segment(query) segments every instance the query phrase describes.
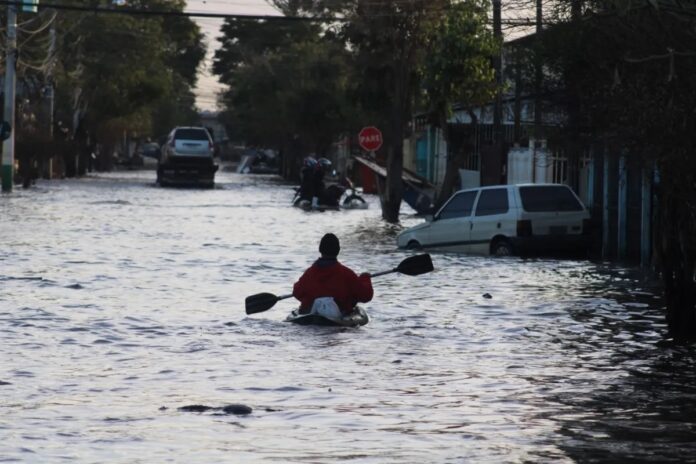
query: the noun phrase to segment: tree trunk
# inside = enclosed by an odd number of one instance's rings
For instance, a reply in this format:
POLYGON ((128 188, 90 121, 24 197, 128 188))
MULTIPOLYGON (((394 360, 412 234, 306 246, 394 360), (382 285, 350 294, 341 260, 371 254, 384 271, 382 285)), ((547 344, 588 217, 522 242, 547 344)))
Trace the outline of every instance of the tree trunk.
POLYGON ((693 199, 684 201, 684 196, 678 194, 674 184, 678 182, 675 178, 673 183, 661 187, 666 190, 660 192, 659 221, 660 227, 655 231, 659 234, 657 263, 663 279, 669 335, 676 340, 692 342, 696 340, 696 241, 696 215, 693 199))
POLYGON ((403 182, 402 178, 403 168, 403 143, 401 118, 396 118, 398 121, 392 121, 392 125, 387 158, 387 177, 382 199, 382 216, 384 220, 390 223, 398 223, 400 207, 403 196, 403 182))
POLYGON ((387 140, 387 176, 384 190, 382 194, 382 218, 389 223, 398 223, 400 207, 403 196, 403 157, 404 123, 410 112, 407 92, 409 67, 400 62, 396 67, 394 82, 394 99, 392 103, 387 140))

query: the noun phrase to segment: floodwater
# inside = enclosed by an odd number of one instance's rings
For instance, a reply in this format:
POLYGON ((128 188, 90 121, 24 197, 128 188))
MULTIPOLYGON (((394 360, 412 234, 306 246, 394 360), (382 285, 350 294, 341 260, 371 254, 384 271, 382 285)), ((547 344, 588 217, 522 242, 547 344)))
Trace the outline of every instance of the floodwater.
MULTIPOLYGON (((220 172, 214 190, 165 189, 155 186, 152 170, 97 175, 78 180, 40 181, 36 187, 0 196, 0 462, 73 463, 359 463, 694 462, 696 454, 696 363, 693 348, 666 345, 662 302, 652 285, 632 270, 599 263, 545 259, 500 259, 433 253, 436 272, 418 277, 390 274, 374 279, 375 299, 366 306, 372 321, 359 329, 304 327, 282 322, 295 303, 285 299, 266 312, 245 316, 244 297, 259 292, 289 294, 293 283, 316 256, 318 239, 331 230, 342 239, 341 261, 360 272, 390 270, 411 253, 394 249, 398 227, 383 224, 375 196, 368 210, 309 213, 290 207, 292 188, 275 177, 220 172), (254 409, 249 415, 180 411, 182 405, 222 406, 241 403, 254 409)), ((404 227, 420 222, 404 209, 404 227)))

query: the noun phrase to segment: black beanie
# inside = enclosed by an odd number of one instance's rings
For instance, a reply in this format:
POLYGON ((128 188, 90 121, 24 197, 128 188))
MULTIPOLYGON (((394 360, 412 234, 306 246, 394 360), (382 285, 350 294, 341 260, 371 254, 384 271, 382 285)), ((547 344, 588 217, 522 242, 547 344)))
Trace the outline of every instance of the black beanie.
POLYGON ((336 258, 339 252, 340 248, 339 239, 335 235, 331 233, 326 233, 322 238, 320 242, 319 251, 322 256, 331 257, 336 258))

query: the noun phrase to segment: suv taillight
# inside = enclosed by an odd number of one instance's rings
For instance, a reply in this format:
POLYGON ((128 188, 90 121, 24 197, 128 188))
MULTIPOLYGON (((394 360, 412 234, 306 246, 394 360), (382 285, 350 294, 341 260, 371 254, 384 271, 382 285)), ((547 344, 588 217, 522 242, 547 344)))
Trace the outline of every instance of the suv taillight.
POLYGON ((532 225, 531 220, 517 220, 517 237, 527 237, 532 236, 532 225))

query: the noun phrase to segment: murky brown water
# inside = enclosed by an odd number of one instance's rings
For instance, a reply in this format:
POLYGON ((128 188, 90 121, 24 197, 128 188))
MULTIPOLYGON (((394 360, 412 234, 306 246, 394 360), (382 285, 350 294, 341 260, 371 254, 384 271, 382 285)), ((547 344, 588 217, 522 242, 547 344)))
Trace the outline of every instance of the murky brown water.
MULTIPOLYGON (((330 463, 693 462, 696 453, 696 363, 693 349, 659 345, 666 331, 660 302, 651 286, 630 270, 582 261, 498 259, 434 253, 436 272, 418 278, 392 274, 375 279, 376 298, 367 307, 372 319, 366 327, 351 330, 293 326, 282 321, 294 303, 286 299, 267 312, 246 317, 243 298, 256 292, 289 293, 294 280, 315 259, 318 239, 330 230, 342 239, 341 261, 359 271, 389 270, 409 254, 395 249, 396 228, 382 223, 375 197, 369 210, 308 213, 289 207, 293 190, 275 178, 220 173, 215 190, 161 189, 153 185, 153 172, 125 172, 67 181, 43 181, 35 188, 0 196, 0 462, 154 463, 229 462, 330 463), (255 409, 250 416, 181 412, 176 408, 193 404, 218 406, 239 402, 255 409)), ((420 221, 405 215, 404 226, 420 221)))

